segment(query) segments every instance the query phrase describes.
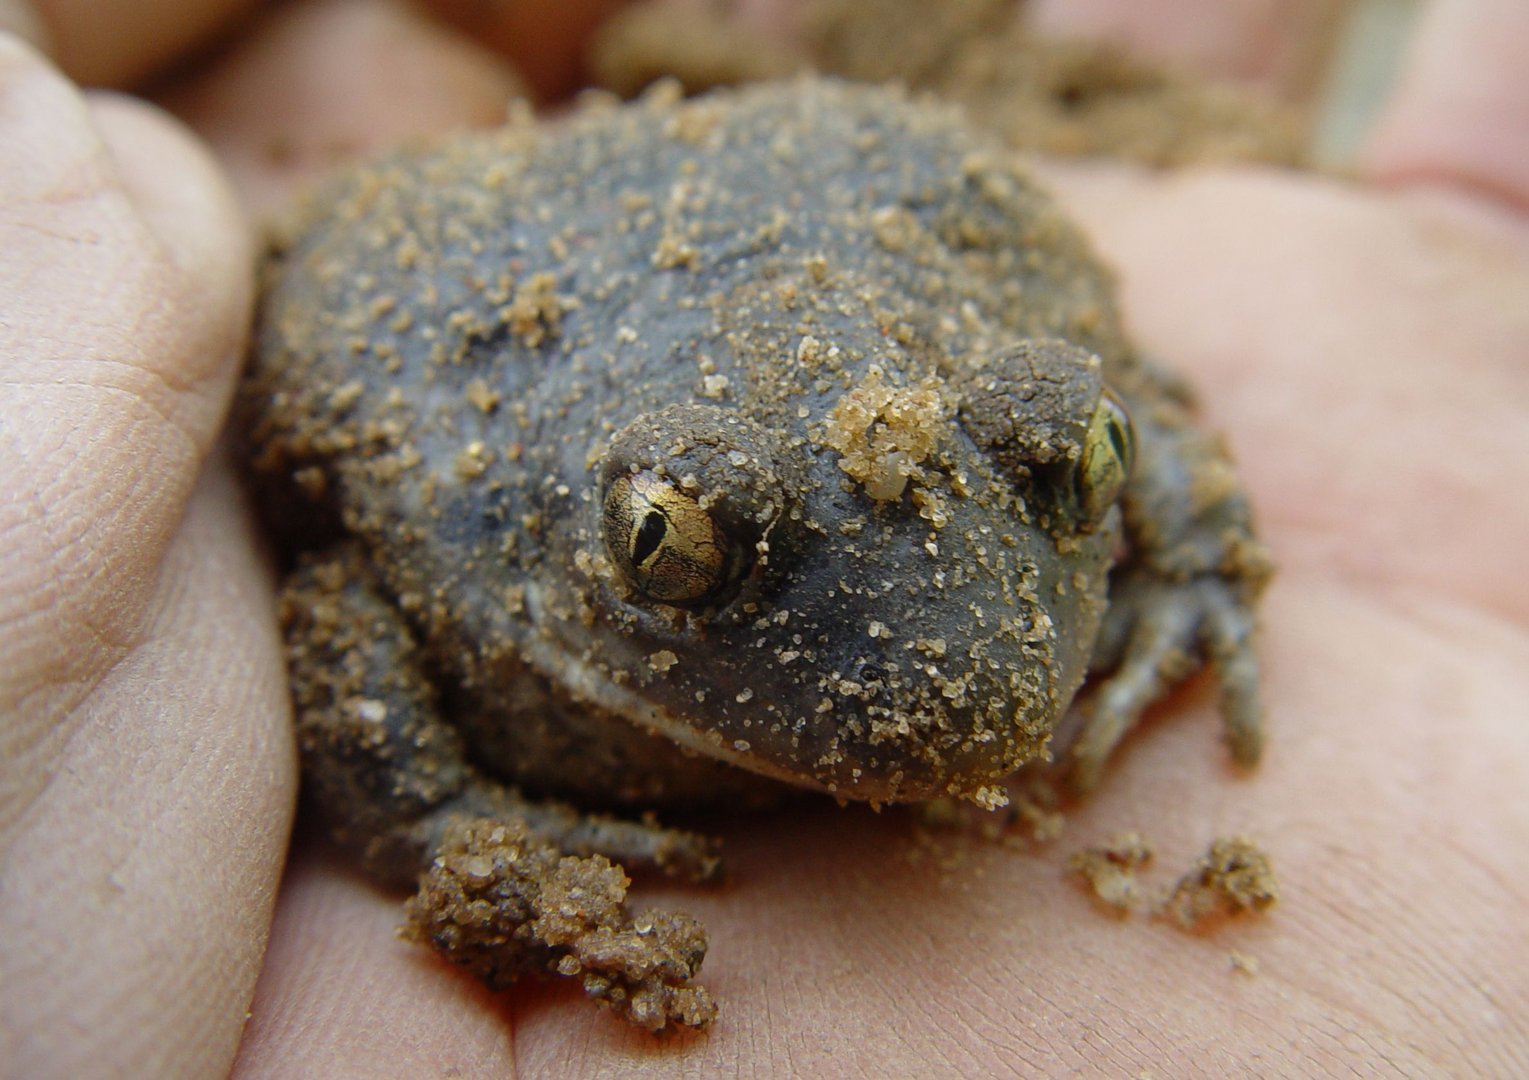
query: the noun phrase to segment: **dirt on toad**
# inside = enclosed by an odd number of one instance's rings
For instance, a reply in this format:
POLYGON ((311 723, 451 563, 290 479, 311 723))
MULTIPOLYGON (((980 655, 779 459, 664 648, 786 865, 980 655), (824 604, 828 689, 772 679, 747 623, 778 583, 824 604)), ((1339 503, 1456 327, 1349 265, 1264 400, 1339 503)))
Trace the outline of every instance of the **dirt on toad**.
POLYGON ((495 989, 503 989, 528 973, 576 979, 590 998, 610 1007, 634 1025, 656 1033, 677 1025, 703 1028, 715 1018, 717 1009, 706 990, 690 982, 705 957, 708 939, 699 924, 684 912, 652 909, 631 913, 624 902, 631 879, 602 856, 566 856, 528 834, 523 820, 458 819, 448 826, 433 864, 421 879, 417 894, 408 903, 401 938, 430 946, 495 989))

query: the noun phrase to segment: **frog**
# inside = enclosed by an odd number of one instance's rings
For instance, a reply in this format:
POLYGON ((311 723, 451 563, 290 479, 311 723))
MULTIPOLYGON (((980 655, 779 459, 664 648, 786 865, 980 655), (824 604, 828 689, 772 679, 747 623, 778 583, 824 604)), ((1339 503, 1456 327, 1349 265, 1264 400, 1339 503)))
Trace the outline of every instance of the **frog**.
POLYGON ((265 268, 251 364, 241 392, 252 469, 316 535, 283 589, 282 613, 305 789, 336 839, 382 885, 419 886, 413 933, 498 987, 534 968, 584 980, 586 992, 650 1031, 706 1024, 716 1009, 693 982, 706 943, 688 916, 623 915, 625 870, 711 879, 719 866, 711 838, 656 822, 658 808, 766 806, 792 790, 878 806, 953 798, 997 809, 1009 777, 1054 758, 1086 790, 1149 705, 1205 665, 1216 671, 1229 756, 1250 766, 1263 746, 1254 617, 1270 566, 1222 439, 1198 426, 1186 385, 1138 353, 1123 328, 1113 275, 1025 166, 942 104, 901 91, 806 77, 690 98, 662 86, 629 105, 595 100, 556 122, 521 116, 499 130, 456 136, 364 166, 315 199, 276 243, 265 268), (615 922, 547 931, 587 870, 615 922), (642 962, 615 972, 610 954, 646 949, 642 962))

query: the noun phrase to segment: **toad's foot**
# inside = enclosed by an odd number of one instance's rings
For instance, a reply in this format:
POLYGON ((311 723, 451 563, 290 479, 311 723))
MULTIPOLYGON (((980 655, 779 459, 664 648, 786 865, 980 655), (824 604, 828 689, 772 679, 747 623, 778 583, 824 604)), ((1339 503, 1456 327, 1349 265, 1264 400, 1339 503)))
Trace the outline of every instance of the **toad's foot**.
POLYGON ((629 878, 603 856, 565 856, 530 833, 519 819, 504 821, 456 817, 446 826, 435 860, 406 909, 408 919, 399 936, 432 946, 450 961, 470 970, 493 989, 501 989, 527 973, 579 979, 587 996, 617 1011, 632 1024, 659 1034, 678 1026, 704 1027, 716 1016, 716 1007, 705 989, 690 983, 705 957, 707 942, 703 928, 685 912, 650 910, 631 915, 624 902, 629 878))
POLYGON ((1202 431, 1193 423, 1184 389, 1140 361, 1121 370, 1115 388, 1126 397, 1138 438, 1135 465, 1122 499, 1129 553, 1111 575, 1109 603, 1089 667, 1095 688, 1083 704, 1082 729, 1067 754, 1071 786, 1081 792, 1095 787, 1107 758, 1149 705, 1208 662, 1220 679, 1225 737, 1234 760, 1248 766, 1259 760, 1263 741, 1258 662, 1253 650, 1254 608, 1273 571, 1267 551, 1255 535, 1248 503, 1223 440, 1202 431))
POLYGON ((455 818, 474 817, 502 822, 520 821, 534 840, 555 848, 564 855, 582 857, 602 855, 636 871, 657 870, 666 875, 700 883, 717 880, 722 865, 714 838, 660 825, 649 814, 636 821, 607 815, 585 812, 558 800, 525 798, 516 789, 475 776, 459 795, 399 831, 404 847, 425 852, 436 852, 455 818))
POLYGON ((339 843, 355 852, 374 877, 401 885, 419 885, 405 936, 429 943, 497 988, 530 971, 580 977, 586 993, 616 1008, 634 1024, 658 1032, 674 1025, 703 1026, 716 1011, 705 991, 688 983, 705 953, 705 934, 690 916, 663 911, 629 916, 623 902, 629 878, 610 858, 704 881, 719 867, 711 841, 694 834, 639 822, 583 814, 562 803, 529 800, 468 762, 460 733, 445 720, 412 631, 383 593, 366 560, 351 546, 309 561, 288 580, 281 598, 305 786, 339 843))
POLYGON ((1208 659, 1221 683, 1220 709, 1225 725, 1225 738, 1234 759, 1241 765, 1253 765, 1260 756, 1263 741, 1258 664, 1253 648, 1253 614, 1243 588, 1221 577, 1207 576, 1180 582, 1164 581, 1145 574, 1130 574, 1113 589, 1095 665, 1109 671, 1085 704, 1083 726, 1070 750, 1069 780, 1076 791, 1085 792, 1096 786, 1105 764, 1124 735, 1137 723, 1145 709, 1174 685, 1190 676, 1208 659))

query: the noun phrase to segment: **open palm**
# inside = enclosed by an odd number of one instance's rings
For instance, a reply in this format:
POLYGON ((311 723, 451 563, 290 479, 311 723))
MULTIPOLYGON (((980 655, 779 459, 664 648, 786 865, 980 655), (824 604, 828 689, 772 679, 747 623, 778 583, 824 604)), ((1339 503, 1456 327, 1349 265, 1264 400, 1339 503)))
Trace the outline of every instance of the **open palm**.
MULTIPOLYGON (((930 834, 905 815, 805 803, 783 814, 720 824, 732 877, 715 892, 642 883, 643 900, 683 903, 707 922, 713 947, 702 977, 724 1006, 711 1031, 656 1044, 559 988, 533 984, 493 996, 392 936, 399 903, 350 872, 325 847, 299 842, 275 897, 293 778, 267 582, 214 441, 245 319, 249 280, 239 223, 208 165, 159 119, 118 101, 82 105, 60 81, 19 51, 0 53, 0 137, 36 167, 0 169, 0 509, 9 545, 0 555, 0 680, 6 718, 0 813, 0 1060, 24 1075, 85 1075, 108 1059, 132 1073, 204 1075, 229 1065, 258 973, 237 1076, 739 1075, 1228 1074, 1324 1074, 1342 1070, 1513 1075, 1529 1066, 1529 947, 1520 925, 1529 894, 1529 583, 1516 570, 1529 530, 1529 55, 1529 12, 1511 0, 1439 0, 1359 184, 1252 169, 1144 175, 1117 166, 1049 166, 1045 175, 1121 273, 1127 317, 1144 349, 1192 377, 1211 425, 1228 433, 1280 569, 1263 611, 1270 746, 1263 766, 1243 777, 1225 763, 1210 687, 1195 685, 1160 709, 1056 843, 1022 851, 961 833, 930 834), (1284 899, 1268 916, 1191 935, 1159 922, 1102 918, 1064 874, 1069 852, 1131 827, 1152 837, 1167 881, 1218 833, 1252 833, 1275 859, 1284 899), (55 118, 46 130, 19 122, 18 100, 55 118), (1257 975, 1231 969, 1232 952, 1258 961, 1257 975)), ((250 125, 231 121, 241 96, 292 73, 279 53, 181 104, 228 161, 250 125)), ((494 79, 461 76, 466 57, 443 47, 434 56, 463 89, 459 116, 480 116, 494 79)), ((258 163, 235 175, 251 191, 258 163)))

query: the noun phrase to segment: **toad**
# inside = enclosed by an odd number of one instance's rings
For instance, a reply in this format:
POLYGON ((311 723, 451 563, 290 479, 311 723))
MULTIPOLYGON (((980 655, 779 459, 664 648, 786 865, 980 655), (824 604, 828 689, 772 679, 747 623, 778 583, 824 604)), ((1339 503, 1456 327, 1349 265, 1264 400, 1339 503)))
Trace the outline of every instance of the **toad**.
POLYGON ((764 803, 785 786, 879 804, 957 796, 989 809, 1005 802, 1005 777, 1056 752, 1085 789, 1148 704, 1208 661, 1220 677, 1226 742, 1238 763, 1257 759, 1261 741, 1252 612, 1268 567, 1221 442, 1193 425, 1182 386, 1139 358, 1122 330, 1111 281, 1081 234, 1009 156, 972 133, 952 110, 887 91, 806 79, 684 101, 662 90, 631 106, 594 105, 553 126, 524 121, 365 167, 313 205, 270 259, 245 400, 256 469, 332 523, 330 543, 300 559, 282 604, 306 788, 336 836, 380 882, 424 882, 410 930, 498 986, 530 969, 566 974, 646 1028, 706 1023, 713 1006, 690 980, 705 948, 699 928, 679 914, 626 914, 621 864, 706 878, 717 864, 707 839, 627 815, 673 805, 764 803), (1076 737, 1052 742, 1086 676, 1093 680, 1076 737))

